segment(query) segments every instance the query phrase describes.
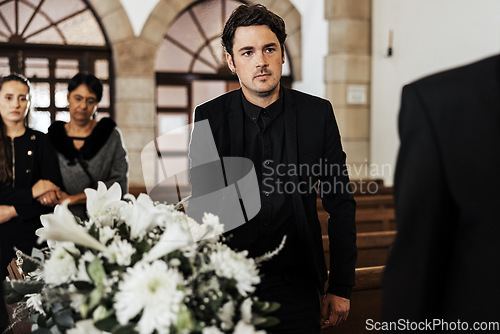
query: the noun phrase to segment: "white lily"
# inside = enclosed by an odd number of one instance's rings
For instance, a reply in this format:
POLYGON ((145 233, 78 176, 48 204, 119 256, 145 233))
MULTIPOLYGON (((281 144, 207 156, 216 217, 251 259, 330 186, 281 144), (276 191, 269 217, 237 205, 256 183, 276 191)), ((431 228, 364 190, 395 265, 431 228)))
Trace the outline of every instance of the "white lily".
POLYGON ((148 253, 144 255, 143 259, 148 262, 151 262, 164 256, 175 250, 180 249, 192 243, 193 241, 190 233, 186 225, 183 225, 175 223, 169 223, 167 229, 163 233, 159 241, 148 253))
POLYGON ((114 183, 108 190, 105 184, 99 180, 97 190, 92 189, 88 188, 84 190, 87 198, 87 210, 89 217, 96 218, 105 213, 107 209, 121 202, 122 194, 121 186, 117 183, 114 183))
POLYGON ((149 196, 144 194, 140 194, 135 203, 129 203, 122 211, 122 218, 130 228, 130 233, 131 239, 135 239, 144 235, 151 229, 155 227, 156 218, 160 215, 160 210, 158 210, 149 196))
POLYGON ((48 214, 41 217, 44 227, 36 230, 36 234, 38 237, 38 243, 48 240, 62 242, 69 241, 77 244, 95 249, 100 251, 107 252, 107 248, 97 240, 88 234, 86 230, 76 222, 75 218, 69 210, 68 207, 69 200, 65 200, 61 205, 56 206, 53 214, 48 214))

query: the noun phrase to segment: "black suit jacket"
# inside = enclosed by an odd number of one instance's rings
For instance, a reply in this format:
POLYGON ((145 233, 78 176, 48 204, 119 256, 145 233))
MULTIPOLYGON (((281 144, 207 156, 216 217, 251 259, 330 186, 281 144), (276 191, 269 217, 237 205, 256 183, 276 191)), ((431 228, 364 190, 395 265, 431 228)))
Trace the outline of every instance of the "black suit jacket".
POLYGON ((446 319, 451 321, 500 320, 500 278, 500 180, 498 173, 500 162, 500 56, 494 56, 466 66, 436 74, 403 87, 399 127, 401 144, 397 162, 394 187, 398 233, 388 260, 383 281, 383 306, 382 319, 387 320, 408 319, 418 320, 429 319, 446 319))
MULTIPOLYGON (((346 191, 349 181, 345 163, 345 154, 342 149, 339 133, 331 104, 326 100, 282 87, 284 92, 285 144, 290 165, 301 166, 302 173, 291 175, 291 181, 296 185, 313 184, 319 180, 326 184, 337 185, 337 190, 323 194, 322 199, 323 206, 330 215, 328 231, 330 242, 330 274, 328 292, 349 298, 354 281, 354 268, 357 254, 356 245, 356 232, 354 220, 355 212, 355 203, 351 192, 346 191), (330 170, 319 175, 317 168, 322 165, 331 166, 330 170), (303 172, 309 168, 310 173, 303 172), (311 168, 316 164, 316 170, 311 168)), ((241 90, 235 90, 196 107, 194 121, 208 120, 214 137, 219 157, 244 157, 244 114, 242 104, 241 90)), ((322 236, 316 208, 317 192, 293 192, 293 208, 299 233, 304 249, 310 260, 309 264, 320 291, 323 291, 327 273, 322 244, 322 236)), ((193 130, 192 139, 197 136, 196 123, 193 130)), ((190 150, 191 162, 197 159, 190 150)), ((193 183, 193 193, 196 197, 196 189, 193 183)), ((192 181, 197 178, 191 174, 192 181)), ((201 182, 207 182, 207 180, 197 180, 201 182)))

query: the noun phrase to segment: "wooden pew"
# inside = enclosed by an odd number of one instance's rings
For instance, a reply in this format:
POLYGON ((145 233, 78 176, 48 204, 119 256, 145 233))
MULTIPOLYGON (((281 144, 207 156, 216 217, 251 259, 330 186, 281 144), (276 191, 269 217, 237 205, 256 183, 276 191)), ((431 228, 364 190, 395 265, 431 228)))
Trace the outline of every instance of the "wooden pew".
POLYGON ((355 284, 351 296, 351 309, 347 320, 338 326, 324 330, 322 334, 330 334, 375 333, 377 331, 366 331, 366 319, 373 319, 373 321, 380 321, 381 299, 381 282, 384 266, 372 266, 374 267, 356 268, 355 284))
MULTIPOLYGON (((358 258, 356 264, 357 268, 374 266, 385 265, 388 253, 396 235, 396 231, 381 231, 377 232, 357 233, 357 240, 358 258)), ((323 234, 323 248, 325 253, 325 257, 328 269, 330 264, 328 236, 323 234)))
MULTIPOLYGON (((394 209, 382 207, 383 208, 361 209, 356 209, 356 218, 355 216, 357 232, 366 232, 387 231, 396 229, 395 214, 394 209)), ((318 218, 319 218, 323 235, 327 235, 327 226, 328 214, 322 207, 318 207, 318 218)))
POLYGON ((357 210, 368 209, 375 209, 394 208, 394 196, 391 194, 381 194, 383 195, 363 196, 359 196, 355 197, 356 205, 357 210))
POLYGON ((357 232, 368 232, 383 231, 396 230, 395 213, 393 208, 382 208, 378 209, 372 209, 356 210, 356 224, 357 232))

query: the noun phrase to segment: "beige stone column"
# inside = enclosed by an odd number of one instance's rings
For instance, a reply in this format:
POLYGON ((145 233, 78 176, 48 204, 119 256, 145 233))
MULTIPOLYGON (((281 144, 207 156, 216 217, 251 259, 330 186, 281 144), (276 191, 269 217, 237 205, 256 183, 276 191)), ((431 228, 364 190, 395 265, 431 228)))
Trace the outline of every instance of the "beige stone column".
POLYGON ((154 60, 157 46, 146 38, 138 38, 134 34, 126 13, 118 0, 89 0, 101 20, 111 45, 114 65, 115 81, 115 119, 123 135, 124 141, 129 155, 130 171, 129 186, 135 187, 144 185, 141 158, 141 152, 145 145, 154 139, 155 131, 155 91, 154 60))
POLYGON ((371 60, 371 0, 325 0, 325 16, 328 21, 329 37, 328 54, 325 58, 326 97, 332 102, 342 137, 343 146, 347 156, 347 161, 350 167, 350 175, 352 179, 369 177, 369 162, 370 154, 369 150, 370 132, 370 99, 369 94, 370 90, 371 74, 370 66, 371 60), (363 102, 363 91, 367 99, 363 102))

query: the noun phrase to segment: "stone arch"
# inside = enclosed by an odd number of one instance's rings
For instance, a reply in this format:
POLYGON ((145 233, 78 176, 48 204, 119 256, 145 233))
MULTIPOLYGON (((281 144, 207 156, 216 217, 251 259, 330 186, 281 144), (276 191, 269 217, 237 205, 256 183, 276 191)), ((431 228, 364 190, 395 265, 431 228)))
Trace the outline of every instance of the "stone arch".
MULTIPOLYGON (((155 64, 156 54, 166 32, 183 10, 197 0, 160 0, 145 23, 139 36, 135 36, 131 23, 125 10, 119 0, 88 0, 101 21, 111 47, 114 64, 115 84, 115 119, 122 132, 129 156, 130 168, 130 192, 137 193, 144 190, 143 165, 141 154, 142 149, 155 138, 156 107, 155 64)), ((282 17, 286 23, 288 36, 286 44, 291 65, 295 80, 301 80, 301 15, 289 0, 265 0, 259 1, 282 17)), ((154 159, 150 159, 150 163, 154 163, 154 159)))
MULTIPOLYGON (((299 12, 289 0, 264 0, 262 1, 249 1, 253 3, 261 3, 269 9, 282 17, 286 24, 288 37, 286 43, 287 49, 291 64, 294 80, 301 81, 301 16, 299 12)), ((178 16, 183 12, 183 10, 195 2, 195 0, 160 0, 143 27, 140 37, 141 40, 147 41, 153 45, 159 46, 165 34, 178 16)))

